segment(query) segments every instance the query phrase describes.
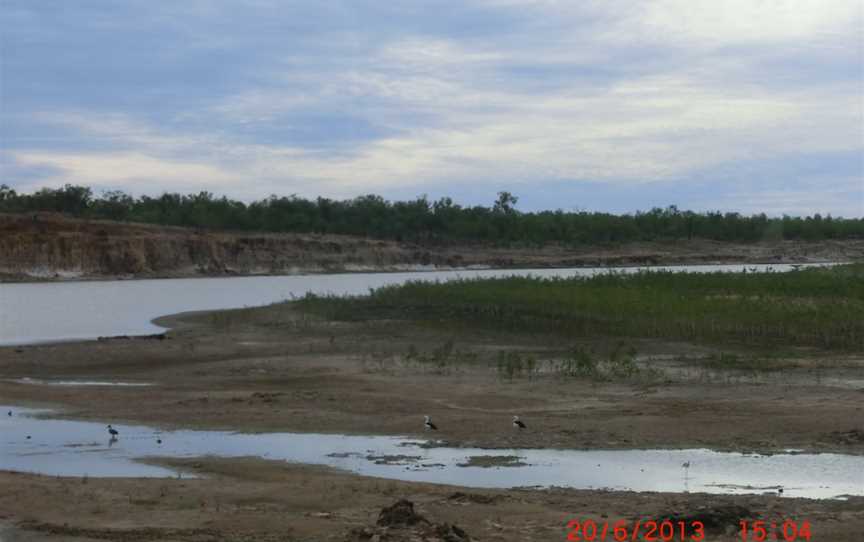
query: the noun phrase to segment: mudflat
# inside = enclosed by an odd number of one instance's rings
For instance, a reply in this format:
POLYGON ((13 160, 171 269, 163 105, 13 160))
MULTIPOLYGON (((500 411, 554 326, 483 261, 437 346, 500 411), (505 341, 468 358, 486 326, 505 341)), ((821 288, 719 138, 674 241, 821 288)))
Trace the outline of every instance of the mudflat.
MULTIPOLYGON (((0 403, 57 408, 57 416, 121 424, 142 423, 159 427, 425 436, 422 416, 430 414, 440 430, 434 435, 451 446, 499 448, 707 448, 737 451, 775 452, 787 449, 864 455, 864 357, 855 353, 830 353, 798 348, 757 367, 718 364, 718 347, 656 340, 574 339, 551 335, 486 331, 455 325, 443 327, 396 320, 333 322, 301 312, 289 303, 256 309, 175 315, 158 322, 173 329, 163 338, 132 338, 0 348, 0 403), (501 355, 514 352, 554 361, 575 344, 604 356, 624 347, 641 370, 628 375, 597 378, 568 377, 551 370, 536 370, 529 375, 502 368, 501 355), (54 386, 39 380, 138 381, 152 386, 54 386), (511 426, 512 415, 519 415, 530 430, 518 431, 511 426)), ((753 519, 811 521, 814 541, 860 540, 864 531, 864 498, 822 502, 769 495, 744 497, 555 489, 480 490, 367 478, 329 469, 253 459, 198 458, 170 463, 203 477, 194 479, 135 479, 59 478, 17 473, 0 473, 0 523, 5 522, 2 540, 368 540, 447 540, 413 528, 374 527, 381 508, 408 498, 430 522, 454 524, 478 540, 566 540, 569 519, 591 519, 600 523, 722 510, 724 506, 744 506, 753 519)), ((709 534, 706 540, 740 540, 736 521, 709 534)))

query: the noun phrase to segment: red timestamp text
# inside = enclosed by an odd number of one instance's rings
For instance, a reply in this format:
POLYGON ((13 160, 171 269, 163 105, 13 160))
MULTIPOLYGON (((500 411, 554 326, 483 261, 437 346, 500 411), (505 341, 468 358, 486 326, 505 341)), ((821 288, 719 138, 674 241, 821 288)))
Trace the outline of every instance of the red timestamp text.
POLYGON ((799 522, 789 519, 781 521, 751 521, 741 520, 739 532, 742 542, 786 542, 811 541, 811 525, 809 521, 805 520, 799 522))
POLYGON ((583 521, 577 520, 572 520, 567 523, 567 542, 574 542, 677 542, 700 542, 705 540, 704 525, 701 521, 643 520, 620 520, 613 523, 605 522, 598 522, 588 519, 583 521))

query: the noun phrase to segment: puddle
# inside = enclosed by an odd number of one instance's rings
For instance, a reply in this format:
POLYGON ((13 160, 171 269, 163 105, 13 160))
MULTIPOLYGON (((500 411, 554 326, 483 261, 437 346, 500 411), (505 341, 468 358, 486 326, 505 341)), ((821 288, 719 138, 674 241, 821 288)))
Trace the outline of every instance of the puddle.
POLYGON ((176 477, 177 470, 141 463, 140 459, 155 456, 185 458, 209 455, 223 457, 257 456, 267 459, 329 466, 367 476, 472 487, 498 488, 555 486, 590 489, 737 494, 774 492, 781 486, 788 497, 827 498, 864 495, 864 456, 788 453, 765 455, 716 452, 704 449, 684 450, 494 450, 421 446, 425 441, 400 437, 281 433, 252 434, 211 431, 162 431, 144 426, 119 425, 120 439, 110 443, 105 423, 45 419, 49 412, 0 405, 0 470, 35 472, 51 475, 105 477, 176 477), (410 455, 405 453, 406 444, 412 447, 410 455), (681 468, 686 461, 690 469, 681 468))
POLYGON ((24 377, 25 378, 7 379, 3 381, 14 383, 33 385, 66 386, 111 386, 130 387, 151 386, 151 383, 128 382, 108 381, 62 380, 39 379, 24 377))

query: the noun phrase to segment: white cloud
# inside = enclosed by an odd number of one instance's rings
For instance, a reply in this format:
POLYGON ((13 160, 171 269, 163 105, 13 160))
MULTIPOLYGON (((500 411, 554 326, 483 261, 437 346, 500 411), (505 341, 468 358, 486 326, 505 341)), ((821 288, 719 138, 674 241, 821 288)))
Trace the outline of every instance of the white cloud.
POLYGON ((691 42, 713 44, 737 44, 819 39, 842 35, 854 38, 856 24, 860 27, 862 4, 857 0, 655 0, 639 4, 641 8, 627 21, 629 25, 671 40, 685 40, 691 42))
POLYGON ((364 59, 353 50, 348 59, 321 67, 291 59, 260 74, 259 82, 194 110, 178 112, 170 126, 158 126, 129 115, 61 111, 38 114, 37 120, 77 130, 85 140, 104 141, 116 149, 83 153, 21 150, 11 153, 19 164, 61 168, 63 181, 141 187, 149 178, 172 190, 207 188, 252 198, 280 191, 341 196, 430 183, 478 182, 493 185, 506 181, 586 180, 625 183, 678 179, 722 165, 794 154, 862 150, 863 111, 860 80, 840 82, 813 80, 798 86, 775 85, 763 59, 787 51, 855 48, 863 23, 857 0, 659 0, 637 3, 626 1, 485 0, 486 6, 524 11, 531 21, 512 34, 465 38, 400 34, 379 44, 364 59), (310 111, 351 114, 390 135, 353 142, 348 153, 328 145, 296 147, 286 143, 263 143, 250 136, 240 141, 239 129, 290 125, 293 114, 310 111), (537 81, 507 71, 524 67, 539 68, 537 81), (658 47, 657 59, 642 51, 658 47), (543 84, 544 70, 552 72, 548 84, 543 84), (300 71, 285 71, 292 62, 300 71))
POLYGON ((190 161, 179 161, 149 156, 139 152, 99 153, 84 153, 16 152, 11 154, 14 161, 20 166, 48 166, 62 171, 57 177, 65 183, 104 186, 121 186, 137 192, 146 191, 159 187, 173 187, 172 190, 209 190, 230 188, 235 183, 243 179, 214 164, 190 161))
POLYGON ((859 39, 864 12, 864 8, 859 0, 647 0, 639 2, 628 0, 584 0, 577 2, 569 0, 481 0, 487 6, 520 9, 526 15, 545 20, 550 25, 599 20, 600 24, 592 29, 598 36, 611 41, 662 43, 696 46, 729 46, 776 42, 812 42, 840 37, 851 40, 852 45, 859 39))
POLYGON ((493 63, 506 60, 506 56, 503 52, 493 50, 489 51, 469 48, 452 40, 421 38, 415 37, 386 44, 378 53, 377 61, 387 67, 403 69, 411 69, 421 72, 434 72, 438 73, 441 69, 464 68, 486 63, 493 63))
POLYGON ((670 75, 636 79, 616 85, 608 93, 561 92, 544 97, 452 87, 445 105, 403 92, 387 94, 388 98, 415 104, 437 104, 441 127, 417 126, 403 136, 366 141, 346 156, 282 145, 236 144, 212 134, 170 135, 121 117, 91 118, 82 115, 42 116, 77 126, 82 131, 125 143, 140 152, 93 154, 17 153, 17 161, 31 165, 49 165, 63 169, 71 178, 113 184, 157 178, 195 184, 197 180, 222 186, 248 178, 272 186, 314 183, 323 194, 379 190, 446 179, 470 179, 491 184, 507 180, 536 181, 566 179, 606 180, 612 182, 639 182, 679 178, 691 172, 734 161, 770 158, 786 153, 832 151, 859 148, 854 123, 849 123, 849 111, 860 111, 853 89, 837 88, 828 94, 773 93, 754 87, 718 89, 701 85, 700 81, 670 75), (494 102, 499 106, 490 110, 476 109, 477 104, 494 102))

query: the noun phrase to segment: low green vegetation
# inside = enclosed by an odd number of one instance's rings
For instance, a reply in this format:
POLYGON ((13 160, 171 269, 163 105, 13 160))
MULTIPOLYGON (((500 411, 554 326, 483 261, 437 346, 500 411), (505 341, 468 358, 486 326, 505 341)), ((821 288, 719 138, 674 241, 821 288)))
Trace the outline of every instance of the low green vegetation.
POLYGON ((724 352, 720 352, 711 356, 704 361, 703 365, 708 368, 722 370, 732 370, 758 372, 769 372, 798 367, 798 361, 794 358, 789 358, 785 359, 778 356, 752 354, 748 355, 724 352))
POLYGON ((638 378, 657 378, 658 372, 641 367, 636 361, 636 350, 632 347, 625 347, 624 343, 620 343, 605 356, 583 347, 574 347, 559 357, 554 355, 540 358, 534 355, 511 350, 499 352, 496 366, 499 379, 509 381, 520 378, 533 380, 543 375, 551 375, 557 378, 581 378, 599 381, 620 381, 638 378))
MULTIPOLYGON (((659 338, 721 344, 730 343, 760 347, 812 347, 831 350, 861 350, 864 346, 864 263, 827 268, 809 269, 785 273, 704 273, 643 272, 635 274, 610 273, 589 278, 542 278, 520 277, 457 281, 442 283, 414 282, 372 290, 368 296, 346 298, 309 296, 298 301, 300 308, 335 320, 398 319, 471 326, 511 332, 551 332, 566 337, 591 337, 598 336, 659 338)), ((586 371, 586 362, 576 354, 572 365, 574 371, 586 371)))
POLYGON ((468 351, 462 351, 457 349, 453 340, 447 340, 446 342, 428 352, 421 351, 412 344, 404 356, 404 360, 408 365, 413 364, 419 367, 429 370, 434 373, 444 375, 449 374, 462 365, 475 363, 478 358, 476 353, 468 351))
MULTIPOLYGON (((377 195, 367 195, 348 200, 314 199, 274 196, 249 203, 216 196, 208 192, 193 194, 165 193, 158 197, 134 197, 119 191, 109 191, 96 196, 89 187, 70 185, 55 189, 44 188, 28 194, 18 192, 6 185, 0 185, 0 212, 12 213, 46 211, 66 213, 76 217, 138 222, 163 225, 248 231, 346 234, 427 244, 480 242, 504 245, 534 246, 539 244, 588 245, 660 240, 701 239, 742 242, 789 239, 819 240, 824 239, 864 239, 864 218, 844 218, 816 215, 805 217, 767 217, 764 213, 749 216, 733 213, 684 211, 672 206, 623 215, 597 212, 553 210, 523 213, 517 209, 518 197, 502 191, 490 206, 462 206, 446 196, 432 202, 423 196, 407 201, 389 201, 377 195)), ((580 202, 561 202, 569 208, 580 202)))

